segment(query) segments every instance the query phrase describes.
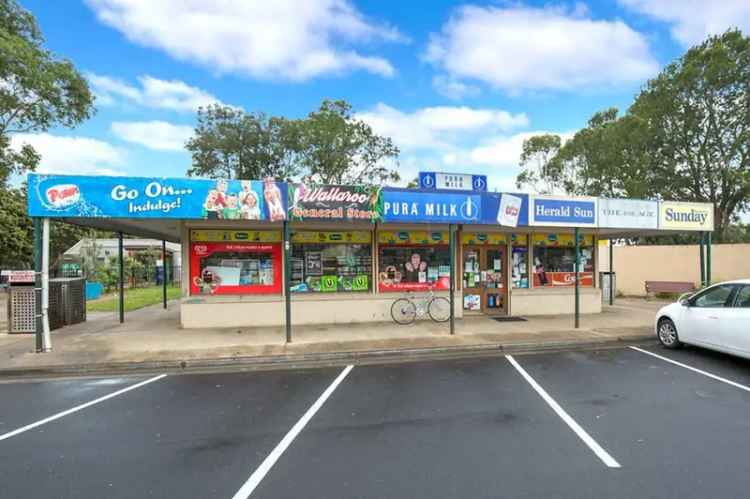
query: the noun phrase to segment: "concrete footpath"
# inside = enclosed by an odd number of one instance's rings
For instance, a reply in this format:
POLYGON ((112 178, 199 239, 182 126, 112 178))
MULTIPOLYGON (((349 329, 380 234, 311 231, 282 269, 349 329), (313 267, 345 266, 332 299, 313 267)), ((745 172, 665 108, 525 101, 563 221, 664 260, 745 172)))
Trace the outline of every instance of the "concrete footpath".
POLYGON ((637 299, 622 299, 613 307, 605 306, 601 314, 582 315, 580 329, 574 329, 572 315, 525 317, 525 321, 499 322, 485 316, 472 316, 456 321, 456 335, 450 335, 448 323, 421 322, 408 326, 386 323, 293 327, 293 343, 285 343, 285 328, 180 329, 179 324, 179 303, 171 302, 167 310, 154 306, 128 313, 124 324, 118 324, 115 313, 90 313, 88 322, 52 332, 53 352, 44 354, 34 353, 35 336, 0 334, 0 377, 111 373, 141 371, 237 369, 262 369, 352 363, 373 363, 487 355, 579 348, 600 348, 653 340, 652 326, 655 312, 664 303, 637 299))

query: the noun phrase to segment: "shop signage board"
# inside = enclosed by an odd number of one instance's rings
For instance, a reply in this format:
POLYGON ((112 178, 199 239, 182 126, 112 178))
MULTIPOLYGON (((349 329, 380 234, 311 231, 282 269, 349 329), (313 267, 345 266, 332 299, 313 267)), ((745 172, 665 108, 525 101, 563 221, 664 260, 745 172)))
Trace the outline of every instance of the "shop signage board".
POLYGON ((477 232, 479 233, 464 232, 461 236, 463 246, 464 245, 499 245, 506 244, 508 239, 508 235, 501 233, 487 233, 477 232))
POLYGON ((692 231, 713 231, 714 227, 713 205, 705 203, 691 203, 668 201, 663 201, 659 203, 659 229, 674 229, 692 231))
POLYGON ((380 244, 405 245, 445 245, 449 244, 449 233, 446 231, 426 231, 414 230, 412 231, 379 231, 378 236, 378 241, 380 244))
POLYGON ((205 229, 203 230, 191 230, 190 235, 191 241, 198 242, 220 242, 224 241, 233 242, 280 242, 282 239, 281 231, 239 230, 225 230, 205 229))
POLYGON ((337 232, 305 231, 300 231, 291 233, 291 239, 293 243, 309 243, 318 244, 337 243, 360 244, 368 244, 372 241, 371 232, 367 231, 347 231, 337 232))
POLYGON ((597 198, 570 198, 547 196, 530 196, 529 225, 546 226, 591 227, 597 227, 597 198))
MULTIPOLYGON (((559 247, 566 246, 571 247, 575 246, 575 236, 572 234, 567 234, 548 233, 544 234, 533 234, 532 237, 533 244, 542 246, 559 247)), ((579 241, 581 246, 593 246, 593 236, 589 234, 590 235, 581 235, 579 241)))
POLYGON ((35 270, 2 270, 2 275, 8 277, 8 282, 12 284, 25 283, 35 283, 35 270))
POLYGON ((658 229, 658 202, 645 200, 623 199, 612 199, 600 198, 598 201, 598 211, 599 215, 598 226, 601 228, 624 228, 647 229, 658 229))
POLYGON ((512 227, 527 226, 529 218, 529 195, 525 194, 491 193, 486 193, 482 195, 482 215, 481 224, 492 225, 498 225, 512 227))
POLYGON ((30 216, 40 217, 151 218, 280 221, 286 219, 287 184, 269 179, 264 181, 244 180, 219 180, 176 178, 88 176, 28 174, 28 212, 30 216))
POLYGON ((465 191, 486 192, 488 185, 486 175, 479 175, 460 173, 426 172, 419 172, 419 184, 421 189, 430 190, 442 190, 465 191))
POLYGON ((460 223, 473 224, 480 223, 482 218, 481 207, 481 196, 477 194, 468 194, 428 192, 402 189, 384 189, 382 193, 382 221, 387 222, 426 223, 460 223))
POLYGON ((326 221, 359 221, 374 222, 379 219, 380 188, 371 186, 317 185, 300 183, 302 184, 289 184, 289 219, 301 221, 311 220, 326 221))

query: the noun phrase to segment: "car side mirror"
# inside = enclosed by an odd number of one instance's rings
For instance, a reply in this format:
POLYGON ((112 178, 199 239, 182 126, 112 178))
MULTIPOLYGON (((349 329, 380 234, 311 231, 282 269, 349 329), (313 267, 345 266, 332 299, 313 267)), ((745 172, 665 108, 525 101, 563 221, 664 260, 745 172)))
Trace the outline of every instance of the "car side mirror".
POLYGON ((688 299, 681 299, 679 302, 682 306, 689 307, 691 306, 690 300, 688 299))

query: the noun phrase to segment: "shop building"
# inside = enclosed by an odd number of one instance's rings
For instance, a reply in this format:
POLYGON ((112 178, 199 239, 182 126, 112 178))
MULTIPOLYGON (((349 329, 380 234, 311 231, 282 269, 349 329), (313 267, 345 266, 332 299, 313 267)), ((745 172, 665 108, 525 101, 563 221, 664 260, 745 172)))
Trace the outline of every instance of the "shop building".
POLYGON ((454 317, 469 315, 534 315, 574 313, 576 296, 580 313, 598 313, 603 305, 597 273, 598 240, 689 231, 713 231, 713 207, 707 204, 494 193, 461 185, 440 189, 413 189, 354 186, 314 186, 265 181, 30 175, 29 180, 29 213, 31 217, 50 218, 93 227, 180 243, 183 255, 180 318, 183 328, 285 325, 288 301, 292 325, 389 321, 391 303, 405 292, 433 292, 447 297, 454 283, 454 317))

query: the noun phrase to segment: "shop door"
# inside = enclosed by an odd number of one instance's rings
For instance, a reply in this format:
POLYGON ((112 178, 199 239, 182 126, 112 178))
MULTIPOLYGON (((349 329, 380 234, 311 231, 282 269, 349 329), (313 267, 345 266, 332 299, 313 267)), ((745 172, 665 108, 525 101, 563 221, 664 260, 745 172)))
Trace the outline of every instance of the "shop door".
POLYGON ((463 246, 463 283, 464 310, 496 314, 502 314, 505 310, 505 296, 506 288, 504 266, 505 250, 504 246, 463 246))

